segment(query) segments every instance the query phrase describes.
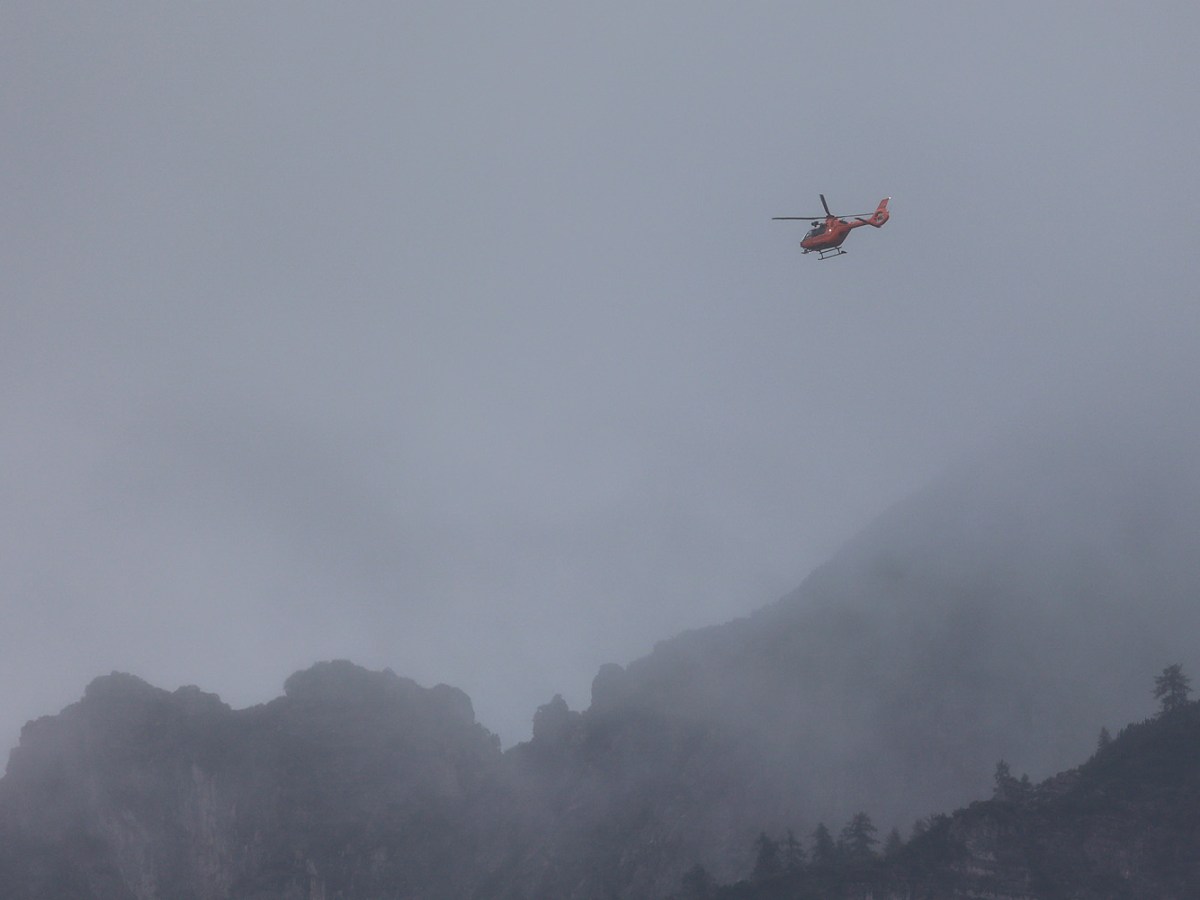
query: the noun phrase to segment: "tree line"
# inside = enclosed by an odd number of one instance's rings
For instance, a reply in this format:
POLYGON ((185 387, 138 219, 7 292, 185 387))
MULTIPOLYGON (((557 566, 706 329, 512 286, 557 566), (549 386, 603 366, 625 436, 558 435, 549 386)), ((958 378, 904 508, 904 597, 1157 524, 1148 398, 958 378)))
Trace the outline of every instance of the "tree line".
MULTIPOLYGON (((751 883, 765 883, 783 876, 798 875, 802 873, 866 867, 881 859, 894 855, 904 844, 897 829, 892 829, 880 850, 877 829, 868 813, 858 812, 841 828, 836 837, 826 824, 820 822, 811 834, 807 850, 790 827, 782 837, 776 838, 763 831, 753 840, 754 862, 749 879, 751 883)), ((707 900, 715 895, 718 885, 701 864, 696 864, 681 877, 681 892, 675 895, 678 900, 707 900)), ((913 834, 923 831, 924 822, 917 822, 913 834)))
MULTIPOLYGON (((892 828, 880 848, 876 827, 867 813, 859 811, 846 823, 835 837, 824 823, 819 823, 811 834, 807 850, 790 827, 781 838, 772 837, 764 829, 753 841, 754 863, 748 882, 760 885, 789 875, 852 872, 895 857, 906 844, 896 828, 892 828)), ((1171 664, 1155 677, 1153 695, 1159 702, 1158 716, 1167 716, 1186 706, 1192 687, 1180 664, 1171 664)), ((994 774, 993 800, 1021 803, 1034 798, 1035 788, 1028 775, 1014 776, 1008 763, 1002 759, 997 763, 994 774)), ((681 889, 671 900, 708 900, 716 896, 720 887, 703 866, 697 863, 682 876, 681 889)), ((950 821, 948 815, 938 814, 914 823, 910 840, 950 821)), ((1096 751, 1102 750, 1113 740, 1105 726, 1100 732, 1096 751)))

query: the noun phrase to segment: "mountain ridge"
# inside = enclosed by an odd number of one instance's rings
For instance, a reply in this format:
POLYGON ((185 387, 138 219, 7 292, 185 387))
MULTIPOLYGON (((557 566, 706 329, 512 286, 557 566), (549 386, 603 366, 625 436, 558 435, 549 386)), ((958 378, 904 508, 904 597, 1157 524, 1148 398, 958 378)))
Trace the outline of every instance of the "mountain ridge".
POLYGON ((1200 468, 1177 430, 1097 439, 1095 431, 1045 445, 1031 439, 960 468, 886 513, 785 597, 742 618, 676 635, 627 665, 605 664, 595 675, 589 708, 574 712, 557 696, 536 711, 532 739, 503 752, 462 691, 442 685, 427 689, 390 671, 370 673, 344 661, 321 663, 288 678, 282 698, 239 711, 195 687, 168 693, 127 675, 94 680, 79 703, 27 725, 0 786, 0 827, 10 848, 0 865, 0 884, 13 898, 315 897, 380 895, 590 900, 665 896, 693 864, 727 884, 744 874, 755 834, 810 829, 866 810, 887 830, 986 795, 998 758, 1041 781, 1087 755, 1101 726, 1136 719, 1146 702, 1145 676, 1172 661, 1196 669, 1200 582, 1200 468))

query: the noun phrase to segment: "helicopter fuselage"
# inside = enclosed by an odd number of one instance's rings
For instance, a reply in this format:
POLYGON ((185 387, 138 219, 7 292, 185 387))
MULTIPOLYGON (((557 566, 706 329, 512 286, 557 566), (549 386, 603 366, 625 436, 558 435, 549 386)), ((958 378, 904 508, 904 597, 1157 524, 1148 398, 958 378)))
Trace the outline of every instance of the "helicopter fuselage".
POLYGON ((864 220, 849 222, 831 217, 813 228, 800 243, 805 253, 836 250, 845 241, 852 229, 868 223, 864 220))

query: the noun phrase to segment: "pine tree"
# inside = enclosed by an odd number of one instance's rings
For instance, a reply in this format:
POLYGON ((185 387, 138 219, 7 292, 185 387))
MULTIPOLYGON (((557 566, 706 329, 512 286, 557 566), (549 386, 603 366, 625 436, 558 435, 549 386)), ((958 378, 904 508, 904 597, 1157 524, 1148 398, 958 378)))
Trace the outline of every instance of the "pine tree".
POLYGON ((819 823, 813 834, 812 861, 814 865, 825 866, 834 864, 837 860, 837 849, 831 834, 824 823, 819 823))
POLYGON ((876 829, 868 815, 864 811, 856 814, 843 829, 839 837, 838 848, 846 859, 853 862, 861 862, 868 861, 874 857, 874 846, 879 843, 875 836, 876 829))
POLYGON ((772 877, 780 873, 782 869, 779 844, 771 838, 763 831, 755 841, 756 859, 752 876, 754 880, 759 881, 772 877))
POLYGON ((783 845, 783 869, 789 873, 795 873, 802 869, 805 862, 804 850, 800 842, 796 837, 793 830, 788 828, 783 845))
POLYGON ((885 858, 890 858, 895 856, 903 847, 903 841, 897 828, 893 828, 889 833, 885 842, 883 850, 883 854, 885 858))
POLYGON ((1097 741, 1097 752, 1104 750, 1112 741, 1111 735, 1107 728, 1102 726, 1097 741))
POLYGON ((1000 801, 1013 801, 1017 799, 1019 791, 1019 782, 1012 774, 1009 765, 1005 760, 1000 759, 995 766, 993 798, 1000 801))
POLYGON ((1160 676, 1156 676, 1155 681, 1154 697, 1160 701, 1160 714, 1167 714, 1183 706, 1187 701, 1187 696, 1191 692, 1190 681, 1183 673, 1181 664, 1173 664, 1166 667, 1160 676))

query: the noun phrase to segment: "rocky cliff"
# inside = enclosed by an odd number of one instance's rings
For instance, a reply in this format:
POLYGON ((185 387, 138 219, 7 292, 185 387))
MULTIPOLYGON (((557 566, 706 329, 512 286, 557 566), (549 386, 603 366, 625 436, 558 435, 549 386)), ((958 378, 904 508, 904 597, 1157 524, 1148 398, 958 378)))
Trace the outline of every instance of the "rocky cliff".
POLYGON ((0 787, 0 832, 3 836, 0 894, 8 898, 306 898, 408 896, 459 898, 473 894, 477 873, 505 852, 514 806, 505 797, 498 740, 475 722, 470 702, 462 692, 442 685, 428 690, 389 672, 372 673, 346 663, 327 663, 291 677, 284 696, 264 706, 234 712, 214 696, 189 687, 169 694, 128 675, 115 674, 93 681, 82 700, 55 716, 28 724, 0 787))
POLYGON ((168 694, 126 674, 97 678, 77 705, 27 726, 0 787, 0 896, 14 900, 149 900, 417 898, 700 898, 734 900, 990 897, 999 900, 1188 898, 1200 888, 1200 704, 1192 703, 1123 730, 1082 765, 1035 785, 1014 780, 993 798, 932 819, 909 841, 886 854, 822 864, 812 858, 800 869, 733 883, 751 869, 737 827, 718 828, 694 811, 708 803, 735 823, 767 808, 749 780, 732 777, 745 762, 735 740, 685 720, 635 719, 599 705, 577 714, 558 699, 539 710, 534 740, 506 754, 474 719, 466 696, 451 688, 424 689, 389 672, 373 673, 345 663, 326 663, 292 676, 283 698, 240 712, 191 687, 168 694), (706 871, 707 890, 680 892, 698 849, 725 863, 706 871), (723 777, 713 777, 712 758, 728 754, 723 777))

